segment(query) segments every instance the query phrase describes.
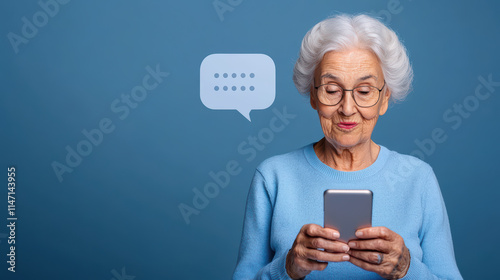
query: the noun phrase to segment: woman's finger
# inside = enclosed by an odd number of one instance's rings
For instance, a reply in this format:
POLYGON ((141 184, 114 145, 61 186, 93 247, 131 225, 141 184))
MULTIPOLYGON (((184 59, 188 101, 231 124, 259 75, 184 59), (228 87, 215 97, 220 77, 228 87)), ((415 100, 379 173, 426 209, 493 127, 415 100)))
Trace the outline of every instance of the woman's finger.
POLYGON ((365 270, 374 272, 384 277, 389 276, 391 273, 393 269, 391 266, 386 264, 387 263, 381 262, 380 264, 376 264, 364 261, 353 256, 351 256, 350 261, 353 264, 365 270))
POLYGON ((359 230, 355 233, 357 238, 360 239, 385 239, 383 240, 391 241, 398 236, 396 233, 385 227, 367 227, 369 228, 364 228, 359 230))
POLYGON ((333 240, 337 240, 340 236, 339 232, 333 229, 329 228, 324 228, 316 224, 309 224, 307 225, 302 227, 301 231, 305 234, 310 237, 321 237, 327 239, 333 240))
POLYGON ((334 253, 347 253, 350 249, 348 245, 342 242, 330 240, 318 237, 316 238, 308 238, 305 240, 303 245, 308 248, 313 249, 323 249, 326 251, 334 253))
POLYGON ((374 251, 367 251, 351 250, 349 253, 351 257, 354 257, 358 259, 372 264, 379 265, 383 263, 385 258, 386 260, 390 256, 383 253, 374 251))
POLYGON ((332 253, 319 250, 311 249, 307 249, 304 255, 306 258, 311 260, 323 262, 340 262, 347 261, 350 259, 350 255, 346 253, 332 253))
POLYGON ((394 243, 387 241, 383 239, 368 239, 364 240, 360 239, 355 239, 357 240, 353 240, 349 241, 348 245, 351 249, 362 250, 376 251, 385 253, 389 253, 393 251, 394 249, 394 243))
POLYGON ((287 255, 286 262, 286 269, 289 276, 293 278, 301 278, 307 275, 314 270, 324 270, 327 266, 329 262, 337 262, 348 261, 351 257, 346 253, 350 250, 346 244, 335 240, 340 236, 337 230, 322 227, 315 224, 306 224, 301 229, 287 255))

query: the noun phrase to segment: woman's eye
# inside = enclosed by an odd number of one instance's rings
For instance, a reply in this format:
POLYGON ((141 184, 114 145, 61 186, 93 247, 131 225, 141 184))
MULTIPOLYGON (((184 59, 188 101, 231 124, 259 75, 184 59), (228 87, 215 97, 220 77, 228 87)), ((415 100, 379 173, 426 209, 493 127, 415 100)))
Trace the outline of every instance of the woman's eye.
POLYGON ((339 86, 333 85, 329 85, 325 86, 325 91, 329 94, 340 94, 341 92, 341 88, 337 87, 339 86))
POLYGON ((341 92, 338 90, 327 90, 325 91, 329 94, 337 94, 341 92))
POLYGON ((356 89, 356 91, 357 93, 362 95, 366 95, 370 93, 372 89, 369 87, 360 87, 356 89))

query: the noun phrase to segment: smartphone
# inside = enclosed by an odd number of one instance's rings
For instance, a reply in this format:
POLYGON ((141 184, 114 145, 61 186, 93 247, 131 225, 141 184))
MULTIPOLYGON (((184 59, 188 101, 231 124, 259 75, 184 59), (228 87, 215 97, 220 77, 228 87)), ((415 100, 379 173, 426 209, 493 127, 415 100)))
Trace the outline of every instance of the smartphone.
POLYGON ((372 207, 373 193, 369 190, 345 190, 329 189, 324 192, 324 227, 332 228, 340 232, 340 236, 339 240, 346 243, 352 239, 356 239, 355 232, 359 229, 367 227, 371 227, 372 221, 372 207))

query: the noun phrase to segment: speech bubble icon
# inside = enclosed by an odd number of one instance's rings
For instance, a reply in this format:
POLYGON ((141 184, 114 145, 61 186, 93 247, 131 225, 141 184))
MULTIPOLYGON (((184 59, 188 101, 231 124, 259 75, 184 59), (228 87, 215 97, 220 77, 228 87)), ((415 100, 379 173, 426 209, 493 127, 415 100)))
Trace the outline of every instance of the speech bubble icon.
POLYGON ((276 73, 274 61, 268 56, 264 54, 211 54, 204 58, 200 67, 200 97, 202 102, 207 108, 215 110, 236 110, 251 122, 250 111, 266 109, 272 105, 274 101, 276 93, 275 78, 276 80, 276 73))

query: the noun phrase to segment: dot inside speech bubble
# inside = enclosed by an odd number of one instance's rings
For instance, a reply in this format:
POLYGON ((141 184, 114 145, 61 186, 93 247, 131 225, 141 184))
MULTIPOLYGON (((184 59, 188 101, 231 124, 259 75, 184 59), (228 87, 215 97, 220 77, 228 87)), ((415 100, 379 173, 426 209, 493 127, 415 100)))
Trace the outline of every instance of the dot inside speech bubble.
POLYGON ((236 110, 251 122, 250 111, 265 109, 269 107, 273 104, 276 92, 275 87, 276 72, 274 62, 269 56, 262 54, 211 54, 202 61, 200 69, 200 97, 202 102, 207 108, 215 110, 236 110))

